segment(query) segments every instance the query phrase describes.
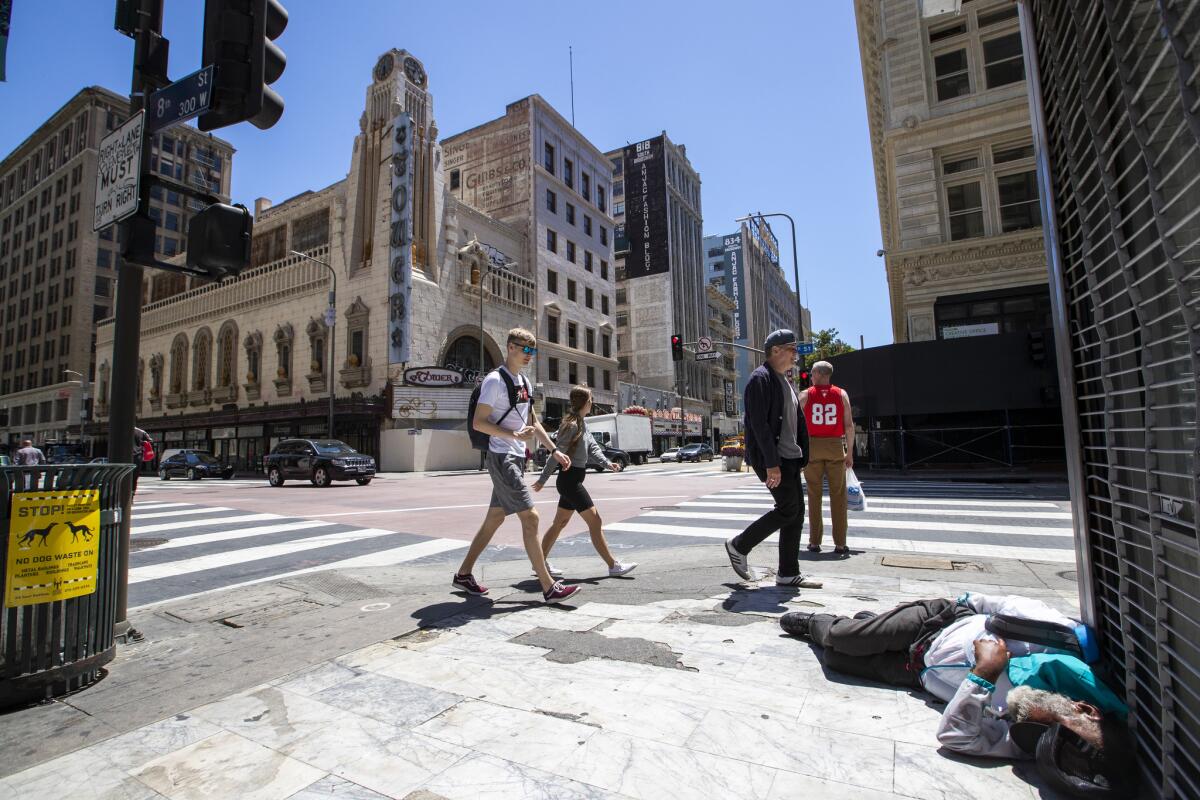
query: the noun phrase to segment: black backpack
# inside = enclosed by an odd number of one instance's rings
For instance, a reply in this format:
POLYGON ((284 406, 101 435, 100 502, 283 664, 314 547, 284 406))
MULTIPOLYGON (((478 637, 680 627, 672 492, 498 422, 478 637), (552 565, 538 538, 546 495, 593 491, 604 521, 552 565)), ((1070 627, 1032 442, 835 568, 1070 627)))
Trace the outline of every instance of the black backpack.
MULTIPOLYGON (((467 412, 467 429, 470 441, 473 449, 484 451, 489 450, 491 435, 478 431, 473 423, 482 386, 482 381, 473 391, 470 397, 467 412)), ((506 384, 510 407, 496 422, 497 426, 511 413, 515 410, 518 403, 517 385, 504 369, 496 369, 506 384)), ((522 384, 524 386, 524 378, 520 377, 522 384)))

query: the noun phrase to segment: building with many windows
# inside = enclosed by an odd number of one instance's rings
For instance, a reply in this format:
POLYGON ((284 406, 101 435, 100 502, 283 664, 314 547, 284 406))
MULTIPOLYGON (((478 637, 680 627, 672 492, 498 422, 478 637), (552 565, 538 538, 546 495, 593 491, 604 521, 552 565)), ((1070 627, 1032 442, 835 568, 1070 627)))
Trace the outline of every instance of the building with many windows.
POLYGON ((961 3, 961 12, 924 18, 919 0, 856 0, 855 5, 895 341, 900 342, 1043 330, 1050 326, 1047 279, 1017 4, 1014 0, 977 0, 961 3))
POLYGON ((615 258, 617 275, 616 316, 619 371, 623 380, 679 393, 687 410, 702 409, 709 416, 711 368, 708 363, 694 360, 692 345, 682 361, 672 361, 670 337, 677 333, 689 344, 709 334, 706 310, 700 177, 688 159, 685 146, 673 143, 664 131, 658 136, 607 153, 612 165, 613 217, 617 227, 615 258))
MULTIPOLYGON (((79 438, 90 404, 87 400, 94 380, 95 324, 112 313, 121 257, 114 226, 93 232, 98 142, 127 119, 128 99, 100 87, 88 87, 69 100, 0 163, 0 384, 0 411, 7 411, 7 423, 0 412, 0 436, 7 446, 26 437, 38 442, 79 438)), ((150 168, 173 179, 195 185, 228 200, 234 148, 223 140, 188 127, 178 127, 154 138, 150 168)), ((188 222, 197 207, 174 192, 164 192, 153 189, 149 213, 159 224, 156 249, 161 258, 173 257, 183 249, 188 222)), ((184 276, 158 271, 146 285, 146 300, 158 299, 187 289, 184 276)))
POLYGON ((443 140, 445 180, 450 195, 466 205, 522 232, 530 240, 529 261, 520 266, 535 279, 537 312, 534 330, 540 342, 535 362, 537 393, 545 417, 552 422, 563 415, 571 387, 582 382, 592 387, 597 412, 614 410, 617 397, 617 365, 613 320, 616 284, 613 263, 613 219, 610 213, 610 164, 605 156, 538 94, 508 104, 504 116, 443 140))
MULTIPOLYGON (((143 376, 137 389, 137 418, 159 447, 205 448, 251 471, 280 440, 299 436, 341 439, 362 452, 378 456, 382 470, 417 470, 470 467, 479 464, 464 427, 482 346, 485 363, 495 364, 503 353, 508 329, 534 325, 535 295, 526 231, 493 219, 449 196, 440 167, 442 153, 423 64, 403 50, 390 50, 379 57, 366 88, 358 135, 346 147, 349 167, 346 179, 273 205, 264 198, 256 203, 251 265, 238 276, 149 303, 143 310, 140 350, 143 376), (327 308, 331 279, 336 279, 335 326, 328 327, 327 308), (332 432, 327 422, 332 394, 335 420, 332 432)), ((107 418, 113 327, 110 320, 100 325, 97 348, 97 418, 107 418)))

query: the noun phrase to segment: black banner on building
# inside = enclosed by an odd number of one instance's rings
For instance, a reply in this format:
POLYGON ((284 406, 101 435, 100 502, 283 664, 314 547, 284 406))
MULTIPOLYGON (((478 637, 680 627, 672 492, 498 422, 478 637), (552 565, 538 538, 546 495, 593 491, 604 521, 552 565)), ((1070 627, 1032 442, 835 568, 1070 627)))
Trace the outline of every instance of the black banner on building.
POLYGON ((669 258, 664 145, 664 137, 661 136, 628 146, 623 150, 626 199, 625 228, 629 251, 625 260, 626 278, 637 278, 669 272, 669 258))
POLYGON ((743 341, 749 338, 749 333, 746 315, 746 304, 742 234, 739 233, 723 237, 723 242, 727 279, 726 293, 733 299, 736 305, 733 316, 734 320, 734 341, 743 341))

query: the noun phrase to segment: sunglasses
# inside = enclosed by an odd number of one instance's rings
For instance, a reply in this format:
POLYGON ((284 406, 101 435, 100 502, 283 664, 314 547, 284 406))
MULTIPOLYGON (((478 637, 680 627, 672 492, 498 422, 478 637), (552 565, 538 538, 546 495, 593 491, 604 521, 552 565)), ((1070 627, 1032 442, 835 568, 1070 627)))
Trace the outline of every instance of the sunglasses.
POLYGON ((538 348, 534 346, 522 346, 521 350, 523 354, 532 356, 537 354, 538 348))

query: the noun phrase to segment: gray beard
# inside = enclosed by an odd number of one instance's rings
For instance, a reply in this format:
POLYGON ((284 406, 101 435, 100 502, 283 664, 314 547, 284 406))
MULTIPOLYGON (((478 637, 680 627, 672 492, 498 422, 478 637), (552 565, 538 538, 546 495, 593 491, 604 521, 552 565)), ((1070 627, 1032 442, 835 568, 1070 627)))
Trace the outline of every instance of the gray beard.
POLYGON ((1063 695, 1025 686, 1018 686, 1009 691, 1006 699, 1007 705, 1007 715, 1015 722, 1025 722, 1033 710, 1042 709, 1061 718, 1075 717, 1074 701, 1063 695))

